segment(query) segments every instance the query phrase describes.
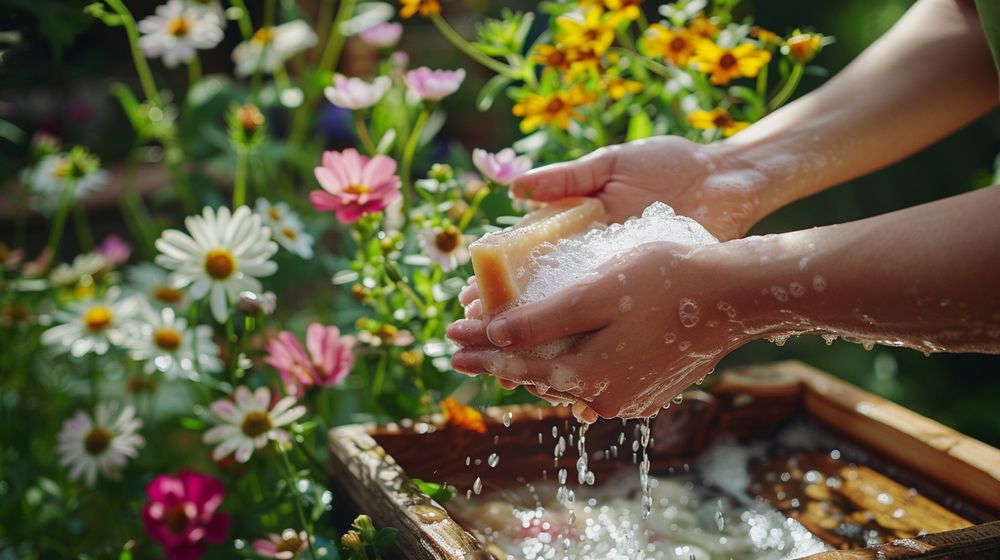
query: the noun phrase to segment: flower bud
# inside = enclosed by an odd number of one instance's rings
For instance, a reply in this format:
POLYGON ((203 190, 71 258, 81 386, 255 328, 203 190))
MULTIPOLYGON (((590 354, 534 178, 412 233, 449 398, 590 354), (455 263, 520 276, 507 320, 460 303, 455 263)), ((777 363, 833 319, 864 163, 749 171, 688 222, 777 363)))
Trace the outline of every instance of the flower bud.
POLYGON ((364 545, 360 535, 357 531, 351 530, 341 536, 341 545, 349 551, 364 551, 364 545))
POLYGON ((373 523, 370 517, 364 514, 360 514, 354 521, 352 525, 359 533, 363 543, 369 544, 373 543, 376 535, 376 531, 373 523))
POLYGON ((455 176, 452 168, 449 164, 436 163, 431 166, 429 177, 438 181, 439 182, 444 182, 449 181, 455 176))
POLYGON ((788 39, 781 51, 800 64, 804 64, 812 60, 822 47, 823 39, 822 35, 810 33, 801 33, 793 36, 788 39))

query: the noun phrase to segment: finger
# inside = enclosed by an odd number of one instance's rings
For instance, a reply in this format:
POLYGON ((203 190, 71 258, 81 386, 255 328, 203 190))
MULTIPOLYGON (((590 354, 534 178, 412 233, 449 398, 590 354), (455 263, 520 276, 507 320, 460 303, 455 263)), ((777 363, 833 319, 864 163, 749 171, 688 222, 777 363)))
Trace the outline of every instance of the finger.
POLYGON ((590 195, 600 190, 611 175, 615 158, 613 150, 605 148, 596 151, 578 160, 550 165, 533 170, 517 178, 512 185, 511 192, 515 197, 544 201, 556 200, 568 197, 590 195))
POLYGON ((477 319, 466 319, 456 321, 447 327, 446 332, 446 336, 461 347, 491 347, 492 345, 487 336, 484 322, 477 319))
POLYGON ((507 352, 493 349, 472 348, 462 350, 453 357, 453 364, 471 371, 489 373, 500 379, 533 386, 537 391, 536 395, 546 398, 553 397, 576 400, 594 392, 594 387, 589 387, 583 377, 577 373, 580 366, 575 358, 565 356, 549 359, 513 352, 507 352))
POLYGON ((469 278, 469 285, 462 289, 458 297, 461 304, 465 307, 480 297, 478 287, 475 275, 469 278))
POLYGON ((599 418, 597 413, 585 403, 580 401, 575 401, 572 406, 572 411, 575 418, 580 421, 588 424, 592 424, 599 418))
POLYGON ((587 333, 598 330, 609 324, 612 314, 614 290, 599 289, 606 282, 601 281, 572 286, 546 299, 517 307, 490 320, 486 327, 487 336, 493 345, 509 350, 531 348, 577 334, 587 333))
POLYGON ((466 319, 471 319, 482 320, 484 316, 482 304, 482 299, 477 299, 465 307, 464 311, 466 319))

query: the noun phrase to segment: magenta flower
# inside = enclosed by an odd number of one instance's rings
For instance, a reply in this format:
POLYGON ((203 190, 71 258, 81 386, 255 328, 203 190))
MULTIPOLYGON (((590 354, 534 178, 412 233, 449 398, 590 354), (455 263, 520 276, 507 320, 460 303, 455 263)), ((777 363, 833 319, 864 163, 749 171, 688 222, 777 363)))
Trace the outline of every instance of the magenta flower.
POLYGON ((404 80, 410 90, 423 101, 438 101, 455 92, 464 80, 466 74, 464 69, 454 70, 432 70, 427 67, 420 67, 406 73, 404 80))
POLYGON ((220 543, 228 537, 230 520, 226 514, 219 511, 225 495, 225 488, 219 480, 211 476, 189 471, 181 471, 177 476, 161 475, 153 479, 148 485, 146 491, 150 502, 143 507, 142 517, 145 529, 150 538, 159 542, 169 560, 196 560, 204 554, 205 543, 220 543))
POLYGON ((119 236, 115 234, 109 234, 101 243, 97 249, 97 253, 103 256, 111 266, 117 266, 124 263, 130 258, 132 247, 119 236))
POLYGON ((308 326, 306 337, 306 352, 292 333, 284 330, 267 344, 268 355, 264 361, 278 370, 289 394, 298 397, 310 386, 328 386, 340 383, 350 371, 354 363, 353 349, 355 342, 354 338, 346 335, 342 336, 336 326, 324 326, 318 323, 313 323, 308 326))
POLYGON ((296 532, 294 529, 285 529, 281 535, 273 534, 269 535, 269 539, 257 539, 253 541, 253 546, 254 550, 259 556, 281 560, 290 560, 296 558, 308 548, 310 539, 305 531, 296 532))
POLYGON ((400 39, 403 31, 402 25, 398 23, 386 22, 382 22, 361 32, 357 35, 363 42, 372 47, 382 49, 387 49, 396 45, 400 39))
POLYGON ((378 76, 370 83, 355 77, 348 78, 337 73, 333 79, 333 85, 325 88, 324 93, 327 98, 333 105, 350 110, 357 110, 368 109, 380 101, 391 86, 391 79, 386 76, 378 76))
POLYGON ((342 152, 328 151, 324 153, 321 167, 315 168, 315 176, 323 190, 315 190, 310 193, 310 201, 318 211, 334 211, 339 220, 346 223, 353 223, 360 219, 363 215, 381 211, 400 197, 400 178, 395 175, 396 161, 384 155, 377 155, 372 158, 360 155, 354 148, 342 152))
POLYGON ((532 162, 527 156, 517 156, 513 149, 506 148, 495 154, 478 148, 473 151, 473 162, 482 175, 500 185, 509 185, 517 178, 532 168, 532 162))

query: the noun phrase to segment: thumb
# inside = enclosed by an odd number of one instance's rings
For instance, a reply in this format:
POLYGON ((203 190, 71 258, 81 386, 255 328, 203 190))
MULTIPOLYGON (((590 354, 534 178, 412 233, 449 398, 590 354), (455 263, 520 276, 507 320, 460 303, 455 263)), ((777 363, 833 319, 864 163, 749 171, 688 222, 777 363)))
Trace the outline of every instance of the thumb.
POLYGON ((534 347, 572 335, 591 332, 602 328, 610 323, 610 317, 605 299, 593 283, 570 287, 546 299, 517 307, 492 319, 486 327, 486 335, 493 345, 511 350, 534 347))
POLYGON ((549 165, 530 171, 516 179, 511 187, 513 196, 541 201, 548 201, 577 196, 588 196, 602 189, 612 172, 614 160, 614 151, 607 148, 602 148, 577 160, 549 165))

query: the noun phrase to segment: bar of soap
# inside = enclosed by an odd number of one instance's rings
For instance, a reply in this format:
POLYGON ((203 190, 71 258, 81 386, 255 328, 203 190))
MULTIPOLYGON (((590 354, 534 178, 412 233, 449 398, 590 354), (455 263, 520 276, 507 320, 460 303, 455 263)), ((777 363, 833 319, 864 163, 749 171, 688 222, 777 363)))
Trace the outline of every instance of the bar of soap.
POLYGON ((590 230, 595 223, 607 223, 607 218, 602 204, 598 199, 587 197, 575 197, 552 202, 540 209, 530 213, 509 229, 488 234, 470 245, 470 255, 477 281, 484 312, 488 316, 499 312, 514 305, 521 296, 532 277, 530 258, 533 250, 543 243, 556 244, 559 240, 590 230))

